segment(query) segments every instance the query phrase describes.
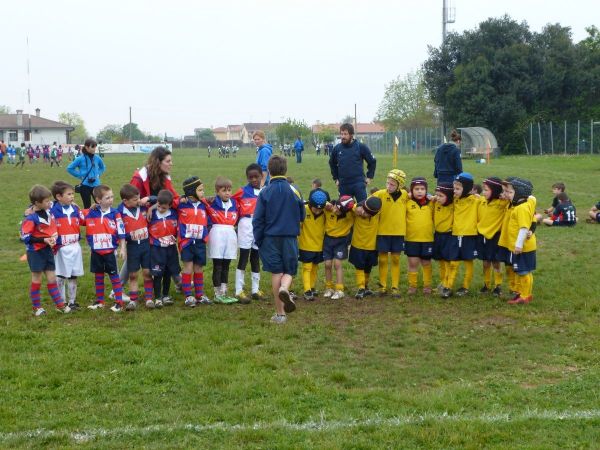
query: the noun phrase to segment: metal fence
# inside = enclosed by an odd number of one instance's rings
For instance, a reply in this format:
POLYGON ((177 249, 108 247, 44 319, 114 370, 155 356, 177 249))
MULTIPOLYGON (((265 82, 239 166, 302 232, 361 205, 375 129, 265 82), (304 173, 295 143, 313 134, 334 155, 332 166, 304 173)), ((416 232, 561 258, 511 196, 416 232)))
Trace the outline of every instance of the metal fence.
POLYGON ((523 138, 523 142, 526 154, 531 155, 558 154, 569 154, 573 155, 586 154, 600 154, 600 122, 592 120, 579 120, 575 122, 562 121, 560 122, 533 122, 529 124, 529 129, 523 138))
POLYGON ((387 132, 382 135, 374 136, 359 136, 359 140, 370 148, 374 153, 391 153, 393 150, 395 138, 398 137, 398 150, 399 154, 418 154, 433 153, 437 147, 443 143, 443 136, 442 127, 437 128, 418 128, 402 130, 395 132, 387 132))

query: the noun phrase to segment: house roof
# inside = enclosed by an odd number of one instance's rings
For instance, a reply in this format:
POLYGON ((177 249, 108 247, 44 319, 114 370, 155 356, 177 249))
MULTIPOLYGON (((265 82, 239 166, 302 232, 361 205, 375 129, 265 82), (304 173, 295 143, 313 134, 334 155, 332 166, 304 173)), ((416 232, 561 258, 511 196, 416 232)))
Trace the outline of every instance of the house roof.
POLYGON ((235 132, 236 131, 241 131, 243 127, 242 125, 228 125, 228 129, 231 131, 235 132))
MULTIPOLYGON (((355 134, 363 134, 380 133, 384 133, 385 129, 383 125, 378 123, 358 123, 355 128, 355 134)), ((341 123, 323 124, 319 123, 312 126, 311 128, 313 133, 318 133, 324 129, 332 129, 338 132, 341 125, 341 123)))
POLYGON ((74 127, 59 122, 28 114, 22 114, 23 119, 21 127, 17 125, 17 118, 18 114, 0 114, 0 129, 8 129, 12 130, 17 129, 62 129, 72 131, 74 127))
POLYGON ((217 127, 212 129, 213 133, 222 133, 227 132, 227 128, 225 127, 217 127))
POLYGON ((270 129, 276 127, 281 124, 277 123, 244 123, 243 126, 244 127, 249 131, 253 131, 266 129, 270 129))

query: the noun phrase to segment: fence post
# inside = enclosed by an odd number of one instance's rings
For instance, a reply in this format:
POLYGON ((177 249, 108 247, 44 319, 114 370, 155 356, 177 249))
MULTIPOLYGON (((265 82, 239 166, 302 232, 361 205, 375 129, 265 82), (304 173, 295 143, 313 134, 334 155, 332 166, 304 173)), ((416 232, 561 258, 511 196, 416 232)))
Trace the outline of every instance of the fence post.
POLYGON ((567 152, 567 122, 565 119, 564 124, 564 153, 566 156, 567 152))
POLYGON ((550 130, 551 148, 551 153, 553 156, 554 152, 553 137, 553 131, 552 120, 550 123, 550 130))
POLYGON ((533 126, 532 122, 530 122, 530 143, 531 155, 533 155, 533 144, 532 140, 533 126))
POLYGON ((540 156, 543 155, 542 141, 541 134, 541 130, 540 123, 538 120, 538 131, 540 146, 540 156))
POLYGON ((580 120, 578 120, 577 125, 577 155, 581 154, 580 153, 580 120))
POLYGON ((590 140, 590 154, 593 154, 593 133, 594 121, 595 120, 591 119, 590 140))

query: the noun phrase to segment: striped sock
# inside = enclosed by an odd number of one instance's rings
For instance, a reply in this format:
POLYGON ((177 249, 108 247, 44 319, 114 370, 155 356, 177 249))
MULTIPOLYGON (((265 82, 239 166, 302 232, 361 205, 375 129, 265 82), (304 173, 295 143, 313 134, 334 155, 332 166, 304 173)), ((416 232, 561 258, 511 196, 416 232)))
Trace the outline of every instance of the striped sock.
POLYGON ((41 283, 33 283, 32 281, 30 288, 30 297, 32 304, 33 309, 37 309, 41 307, 41 297, 40 293, 41 283))
POLYGON ((144 297, 146 301, 154 299, 153 298, 153 281, 152 279, 146 280, 145 278, 144 283, 144 297))
POLYGON ((135 290, 137 291, 129 291, 128 296, 129 294, 130 300, 130 301, 135 302, 139 301, 138 300, 139 291, 135 290))
POLYGON ((61 308, 64 307, 64 301, 61 295, 60 291, 56 282, 54 283, 48 283, 47 286, 48 291, 54 303, 57 308, 61 308))
POLYGON ((182 280, 182 290, 184 294, 185 297, 189 297, 192 295, 191 292, 191 282, 192 274, 190 273, 183 273, 181 278, 182 280))
POLYGON ((204 285, 203 276, 203 272, 197 273, 195 272, 193 276, 194 284, 195 296, 198 300, 199 299, 204 295, 204 291, 203 289, 204 285))
POLYGON ((105 303, 104 294, 104 273, 95 273, 95 289, 96 301, 101 303, 105 303))
POLYGON ((115 274, 109 274, 110 279, 113 289, 115 297, 115 303, 123 305, 122 296, 122 284, 118 273, 113 273, 115 274))

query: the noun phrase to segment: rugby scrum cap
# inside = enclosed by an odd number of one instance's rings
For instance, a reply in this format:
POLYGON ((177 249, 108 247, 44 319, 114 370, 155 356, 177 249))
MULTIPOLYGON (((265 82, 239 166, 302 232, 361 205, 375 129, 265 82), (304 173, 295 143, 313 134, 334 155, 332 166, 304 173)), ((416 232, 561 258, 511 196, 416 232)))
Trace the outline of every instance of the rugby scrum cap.
POLYGON ((447 182, 440 182, 436 187, 436 192, 440 192, 446 195, 447 199, 443 206, 445 206, 452 203, 454 194, 453 186, 451 183, 447 182))
POLYGON ((487 185, 491 191, 492 193, 491 199, 498 199, 500 196, 502 192, 502 181, 500 178, 496 177, 487 177, 483 182, 483 184, 487 185))
POLYGON ((339 198, 338 202, 341 211, 346 212, 351 211, 355 205, 355 201, 353 197, 348 195, 343 195, 339 198))
POLYGON ((196 197, 196 190, 198 186, 202 184, 202 181, 197 176, 193 176, 184 180, 183 185, 184 195, 187 197, 196 197))
POLYGON ((426 190, 428 189, 428 185, 426 179, 423 177, 416 177, 411 180, 410 187, 410 191, 412 195, 413 188, 416 186, 424 186, 426 190))
POLYGON ((526 200, 533 192, 533 186, 530 180, 517 177, 514 177, 510 183, 514 189, 515 193, 512 204, 515 205, 523 200, 526 200))
POLYGON ((405 172, 399 169, 393 169, 388 172, 387 177, 388 178, 390 178, 394 180, 398 183, 398 190, 399 190, 405 186, 406 175, 405 172))
POLYGON ((309 200, 309 205, 316 208, 320 209, 324 208, 327 201, 327 196, 324 191, 320 190, 315 190, 310 193, 309 200))
POLYGON ((365 212, 372 216, 376 215, 381 209, 382 205, 381 199, 377 197, 372 196, 364 200, 361 204, 365 212))
POLYGON ((460 182, 463 188, 463 192, 460 198, 468 196, 473 188, 474 180, 473 176, 467 172, 463 172, 455 177, 455 181, 460 182))

